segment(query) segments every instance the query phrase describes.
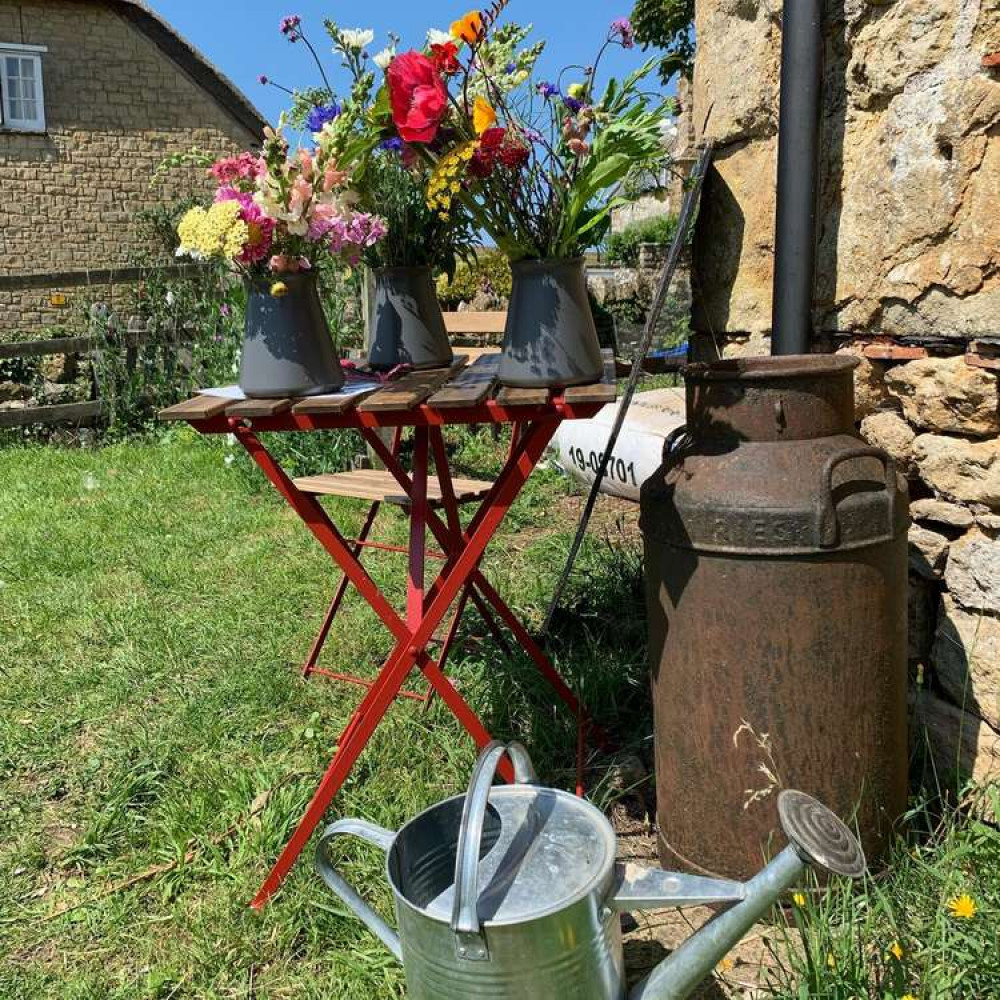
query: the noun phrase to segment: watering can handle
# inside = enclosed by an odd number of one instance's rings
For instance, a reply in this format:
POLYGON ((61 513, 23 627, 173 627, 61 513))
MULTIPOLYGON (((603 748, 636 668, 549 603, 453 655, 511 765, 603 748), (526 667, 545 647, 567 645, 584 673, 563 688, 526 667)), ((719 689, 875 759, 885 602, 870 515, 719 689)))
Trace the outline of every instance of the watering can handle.
POLYGON ((335 870, 328 856, 329 845, 338 837, 354 836, 374 845, 384 852, 388 852, 395 838, 395 833, 361 820, 346 819, 331 824, 323 833, 315 859, 315 869, 328 886, 369 929, 376 935, 399 962, 403 959, 399 936, 361 897, 355 889, 335 870))
POLYGON ((490 791, 500 762, 506 754, 513 763, 515 784, 535 784, 537 780, 533 766, 527 751, 520 743, 512 742, 506 745, 499 741, 493 741, 484 748, 475 767, 464 804, 456 855, 454 902, 451 928, 457 939, 457 950, 460 958, 471 961, 481 961, 489 958, 477 912, 479 860, 490 791))

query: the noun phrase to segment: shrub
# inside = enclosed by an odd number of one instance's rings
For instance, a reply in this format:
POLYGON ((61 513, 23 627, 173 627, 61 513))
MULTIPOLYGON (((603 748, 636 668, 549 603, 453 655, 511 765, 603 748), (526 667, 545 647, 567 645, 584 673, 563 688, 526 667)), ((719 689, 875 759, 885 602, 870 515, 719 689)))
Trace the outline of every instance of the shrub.
POLYGON ((669 216, 659 216, 629 224, 625 229, 620 232, 611 234, 607 239, 605 256, 608 263, 628 267, 638 266, 640 243, 651 243, 663 245, 669 244, 674 238, 677 228, 677 216, 669 216))
POLYGON ((510 264, 506 255, 500 249, 479 250, 472 265, 465 261, 459 261, 454 276, 450 281, 445 274, 439 277, 437 285, 438 296, 444 307, 454 308, 463 302, 469 302, 483 291, 502 300, 509 299, 512 282, 510 264))

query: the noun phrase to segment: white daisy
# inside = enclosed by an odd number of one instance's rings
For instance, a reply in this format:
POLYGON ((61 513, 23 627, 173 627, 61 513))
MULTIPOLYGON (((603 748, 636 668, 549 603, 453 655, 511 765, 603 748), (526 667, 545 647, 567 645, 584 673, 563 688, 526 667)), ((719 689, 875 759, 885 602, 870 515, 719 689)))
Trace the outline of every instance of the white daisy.
POLYGON ((370 29, 342 29, 340 32, 340 40, 344 47, 350 50, 360 51, 373 42, 375 37, 374 31, 370 29))
POLYGON ((375 55, 373 61, 382 71, 386 71, 396 55, 395 47, 387 47, 375 55))
POLYGON ((427 33, 427 40, 429 45, 441 44, 445 44, 451 41, 451 35, 447 32, 432 28, 427 33))

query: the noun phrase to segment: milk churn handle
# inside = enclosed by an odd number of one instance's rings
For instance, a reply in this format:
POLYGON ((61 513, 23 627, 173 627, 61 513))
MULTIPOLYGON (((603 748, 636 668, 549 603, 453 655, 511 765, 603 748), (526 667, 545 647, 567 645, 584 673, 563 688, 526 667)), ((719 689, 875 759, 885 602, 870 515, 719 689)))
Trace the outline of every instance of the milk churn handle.
POLYGON ((833 475, 836 468, 844 462, 864 458, 871 458, 879 461, 883 465, 885 486, 888 496, 888 538, 892 537, 895 531, 897 498, 896 493, 896 465, 892 458, 883 451, 872 447, 858 447, 840 453, 831 457, 824 467, 822 490, 817 505, 817 541, 821 548, 832 548, 837 544, 838 530, 838 520, 833 495, 833 475))
POLYGON ((512 742, 506 745, 499 741, 493 741, 484 748, 475 767, 464 804, 456 855, 454 902, 451 928, 457 939, 458 957, 472 961, 487 960, 489 956, 478 918, 478 878, 480 851, 490 792, 500 762, 506 754, 514 765, 514 781, 519 784, 535 784, 537 780, 533 766, 527 751, 520 743, 512 742))
POLYGON ((316 854, 315 869, 327 885, 348 907, 382 942, 398 961, 402 963, 402 950, 398 934, 363 900, 355 889, 335 870, 328 856, 328 848, 334 839, 345 836, 353 836, 372 844, 387 854, 393 843, 396 834, 377 826, 357 819, 345 819, 332 824, 324 831, 316 854))

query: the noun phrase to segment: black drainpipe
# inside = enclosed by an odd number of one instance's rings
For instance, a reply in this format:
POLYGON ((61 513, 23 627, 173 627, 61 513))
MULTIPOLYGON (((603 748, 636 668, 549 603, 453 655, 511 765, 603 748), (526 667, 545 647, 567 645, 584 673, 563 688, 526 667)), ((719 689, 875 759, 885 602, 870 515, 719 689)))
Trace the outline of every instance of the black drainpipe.
POLYGON ((775 264, 773 298, 772 355, 808 354, 811 333, 816 251, 816 212, 823 61, 822 0, 784 0, 780 101, 775 264))

